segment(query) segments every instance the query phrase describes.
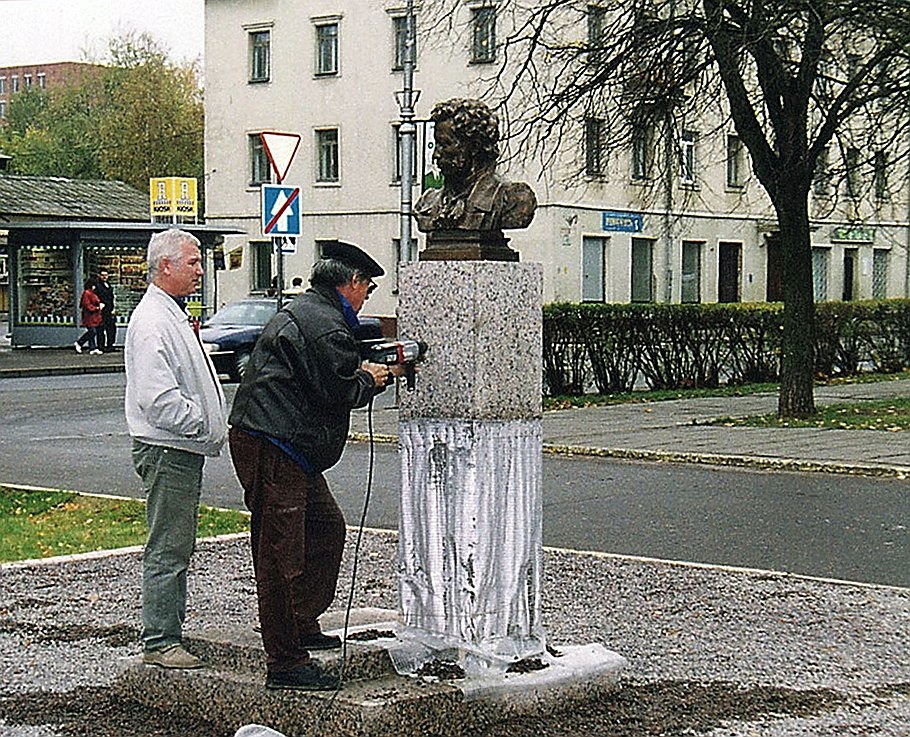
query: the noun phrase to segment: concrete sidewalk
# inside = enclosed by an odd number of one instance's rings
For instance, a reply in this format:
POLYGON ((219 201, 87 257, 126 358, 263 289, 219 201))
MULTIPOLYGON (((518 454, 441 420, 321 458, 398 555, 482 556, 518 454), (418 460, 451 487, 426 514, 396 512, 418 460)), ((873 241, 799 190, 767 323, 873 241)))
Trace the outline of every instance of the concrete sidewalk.
MULTIPOLYGON (((665 461, 686 462, 899 477, 910 476, 910 433, 809 428, 770 428, 732 427, 704 424, 721 418, 743 417, 773 413, 777 407, 777 394, 763 393, 737 397, 713 397, 591 407, 545 412, 543 422, 544 447, 547 452, 665 461)), ((839 402, 886 399, 910 395, 910 379, 820 387, 815 391, 818 406, 839 402)), ((373 410, 374 435, 392 438, 397 434, 398 412, 391 408, 373 410)), ((366 412, 355 411, 352 416, 352 432, 364 435, 368 432, 366 412)))
MULTIPOLYGON (((552 452, 663 461, 686 462, 900 477, 910 476, 910 433, 806 428, 769 428, 729 427, 705 424, 718 418, 760 415, 776 412, 777 396, 773 392, 737 397, 714 397, 604 406, 545 412, 543 423, 545 450, 552 452)), ((14 349, 0 345, 0 378, 124 371, 122 350, 98 356, 80 355, 71 349, 14 349)), ((910 380, 899 380, 817 387, 815 400, 819 406, 844 401, 874 400, 910 396, 910 380)), ((374 436, 391 440, 398 435, 398 414, 390 392, 376 403, 372 418, 374 436)), ((369 417, 364 409, 352 414, 352 432, 359 436, 367 436, 369 417)))

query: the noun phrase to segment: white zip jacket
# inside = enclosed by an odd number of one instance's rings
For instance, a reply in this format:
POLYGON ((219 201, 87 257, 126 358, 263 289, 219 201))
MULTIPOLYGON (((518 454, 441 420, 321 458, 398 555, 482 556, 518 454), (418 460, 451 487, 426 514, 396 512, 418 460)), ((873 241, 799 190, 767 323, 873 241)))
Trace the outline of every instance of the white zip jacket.
POLYGON ((125 361, 126 377, 125 412, 129 433, 134 439, 150 444, 176 448, 208 456, 218 456, 226 438, 227 426, 224 394, 210 359, 203 349, 185 313, 174 299, 152 283, 130 317, 125 344, 125 361))

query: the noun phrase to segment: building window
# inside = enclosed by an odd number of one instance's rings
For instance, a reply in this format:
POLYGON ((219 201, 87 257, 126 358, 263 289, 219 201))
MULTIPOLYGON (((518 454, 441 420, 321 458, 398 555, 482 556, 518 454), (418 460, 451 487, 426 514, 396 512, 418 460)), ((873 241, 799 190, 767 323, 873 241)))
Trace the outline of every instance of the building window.
POLYGON ((606 174, 605 159, 605 120, 589 117, 585 122, 585 174, 591 177, 602 177, 606 174))
POLYGON ((602 7, 594 5, 587 5, 587 33, 589 57, 592 61, 597 60, 601 54, 603 45, 606 16, 606 9, 602 7))
POLYGON ((15 93, 19 92, 20 87, 19 86, 19 79, 18 75, 11 75, 11 93, 15 93))
POLYGON ((718 243, 718 303, 732 303, 740 301, 741 289, 742 244, 737 242, 722 242, 718 243))
POLYGON ((0 100, 0 118, 5 118, 6 116, 6 101, 4 100, 0 100))
POLYGON ((254 242, 250 242, 250 246, 252 258, 252 280, 251 289, 254 291, 266 291, 270 289, 272 285, 272 245, 270 241, 258 241, 254 242))
POLYGON ((640 303, 653 301, 654 290, 653 285, 653 241, 645 238, 632 238, 631 249, 631 301, 640 303))
POLYGON ((270 30, 257 30, 249 33, 249 82, 267 82, 270 78, 270 30))
POLYGON ((42 89, 46 88, 46 73, 38 73, 37 76, 38 87, 42 89))
POLYGON ((471 61, 475 63, 486 63, 495 61, 496 41, 496 9, 492 7, 474 8, 472 14, 472 27, 473 31, 472 42, 472 52, 471 61))
POLYGON ((640 180, 648 179, 650 176, 651 160, 651 134, 650 127, 646 125, 637 125, 632 132, 631 148, 632 162, 632 169, 631 174, 633 179, 640 180))
POLYGON ((735 135, 728 135, 726 146, 726 181, 727 187, 736 188, 743 188, 745 181, 745 152, 743 144, 740 138, 735 135))
POLYGON ((695 241, 683 241, 682 246, 681 297, 681 303, 701 303, 700 285, 701 281, 701 264, 703 248, 703 243, 695 241))
POLYGON ((250 185, 253 186, 269 182, 271 173, 268 156, 259 133, 255 133, 248 136, 249 145, 250 167, 250 185))
POLYGON ((339 181, 339 140, 337 127, 329 129, 323 129, 315 131, 315 135, 317 158, 317 182, 334 183, 339 181))
POLYGON ((820 151, 816 162, 813 180, 813 193, 819 196, 828 196, 831 192, 831 178, 829 158, 829 149, 825 148, 820 151))
POLYGON ((846 194, 853 199, 859 197, 861 185, 860 158, 860 150, 854 147, 849 147, 845 153, 846 185, 846 194))
POLYGON ((874 155, 874 171, 873 175, 874 193, 876 200, 883 201, 888 198, 888 186, 887 169, 888 165, 887 156, 884 151, 876 151, 874 155))
POLYGON ((695 184, 696 157, 696 147, 697 135, 695 131, 689 130, 683 130, 681 137, 681 170, 680 177, 682 182, 686 184, 695 184))
POLYGON ((872 298, 880 300, 887 298, 888 269, 890 252, 885 249, 873 249, 872 298))
POLYGON ((339 70, 338 59, 338 35, 339 27, 337 22, 318 24, 316 28, 316 75, 337 75, 339 70))
POLYGON ((828 300, 829 264, 830 258, 830 248, 812 247, 812 254, 813 286, 813 293, 815 302, 822 302, 828 300))
POLYGON ((0 79, 0 95, 5 95, 7 91, 7 77, 3 75, 0 79))
MULTIPOLYGON (((407 16, 396 16, 392 18, 393 24, 393 37, 394 49, 393 70, 399 71, 403 69, 406 58, 407 50, 407 16)), ((416 62, 417 54, 416 21, 415 26, 413 42, 413 47, 411 51, 411 59, 416 62)))
POLYGON ((31 88, 33 84, 33 74, 25 74, 23 77, 24 88, 27 90, 31 88))
POLYGON ((582 291, 581 298, 583 302, 604 302, 606 297, 606 256, 609 239, 604 237, 584 236, 582 242, 582 291))
MULTIPOLYGON (((395 152, 395 161, 393 175, 393 183, 400 183, 402 177, 404 152, 403 143, 400 133, 400 125, 393 123, 393 148, 395 152)), ((415 133, 411 138, 411 168, 412 182, 417 182, 417 138, 415 129, 415 133)))

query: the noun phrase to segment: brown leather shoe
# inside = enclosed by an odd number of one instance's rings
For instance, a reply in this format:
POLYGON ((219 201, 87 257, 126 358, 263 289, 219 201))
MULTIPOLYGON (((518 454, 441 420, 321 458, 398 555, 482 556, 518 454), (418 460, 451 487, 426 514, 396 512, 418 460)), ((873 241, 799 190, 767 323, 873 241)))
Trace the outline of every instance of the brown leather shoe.
POLYGON ((143 664, 152 665, 170 669, 195 669, 203 667, 203 662, 197 657, 189 653, 179 644, 174 644, 158 650, 143 652, 143 664))

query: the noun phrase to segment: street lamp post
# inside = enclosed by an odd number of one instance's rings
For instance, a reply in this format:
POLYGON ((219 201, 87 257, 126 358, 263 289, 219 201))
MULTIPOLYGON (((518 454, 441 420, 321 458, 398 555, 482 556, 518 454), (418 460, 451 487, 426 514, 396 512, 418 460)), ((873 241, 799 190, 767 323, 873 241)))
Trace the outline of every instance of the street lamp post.
POLYGON ((403 89, 397 96, 400 110, 400 123, 399 130, 401 153, 401 174, 399 263, 403 264, 410 260, 410 246, 412 239, 412 197, 414 182, 416 127, 414 120, 414 104, 418 96, 413 89, 413 80, 415 61, 415 49, 416 33, 413 0, 408 0, 405 19, 405 38, 403 60, 403 89))

